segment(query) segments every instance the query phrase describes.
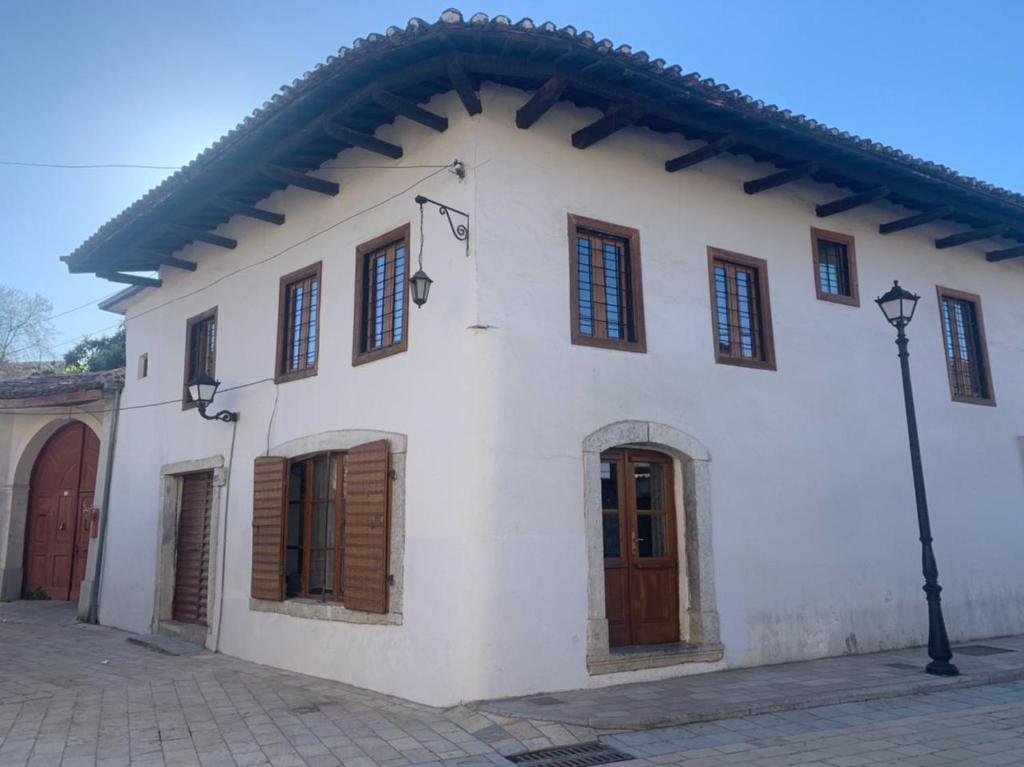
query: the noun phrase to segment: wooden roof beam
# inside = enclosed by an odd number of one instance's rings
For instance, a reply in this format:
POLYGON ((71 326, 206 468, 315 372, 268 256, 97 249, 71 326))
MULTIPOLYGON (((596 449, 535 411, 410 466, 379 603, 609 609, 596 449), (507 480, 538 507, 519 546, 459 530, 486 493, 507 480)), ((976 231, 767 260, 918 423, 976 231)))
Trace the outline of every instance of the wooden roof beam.
POLYGON ((938 249, 944 249, 957 246, 984 239, 989 239, 1000 235, 1006 232, 1008 228, 1006 225, 998 224, 973 229, 963 232, 947 236, 936 240, 934 245, 938 249))
POLYGON ((760 178, 745 182, 743 186, 745 192, 750 195, 756 194, 814 174, 819 170, 816 162, 806 162, 760 178))
POLYGON ((568 81, 562 76, 556 74, 547 80, 516 113, 515 123, 519 129, 528 129, 556 103, 564 91, 568 81))
POLYGON ((178 224, 172 224, 170 227, 171 230, 189 238, 227 249, 235 249, 237 246, 237 240, 218 235, 211 232, 178 224))
POLYGON ((1024 257, 1024 245, 1018 245, 1009 248, 988 252, 986 255, 986 259, 991 262, 997 262, 1020 257, 1024 257))
POLYGON ((217 207, 232 213, 263 221, 269 223, 277 225, 282 225, 285 221, 285 215, 280 213, 264 210, 223 197, 218 197, 214 199, 213 204, 217 207))
POLYGON ((452 57, 447 64, 447 75, 469 115, 474 115, 482 112, 482 105, 478 96, 460 59, 452 57))
POLYGON ((815 207, 817 216, 823 218, 858 207, 865 205, 888 195, 890 191, 887 186, 878 186, 871 189, 815 207))
POLYGON ((283 166, 272 164, 268 164, 263 167, 263 173, 273 179, 318 193, 335 197, 340 191, 339 183, 315 177, 283 166))
POLYGON ((159 279, 117 272, 99 272, 96 276, 110 281, 142 287, 160 288, 163 282, 159 279))
POLYGON ((952 208, 948 206, 941 206, 913 215, 879 225, 879 234, 889 234, 928 223, 940 219, 949 215, 953 212, 952 208))
POLYGON ((379 89, 371 92, 371 98, 375 103, 391 113, 401 116, 439 132, 444 132, 448 127, 448 119, 421 107, 415 103, 379 89))
POLYGON ((729 149, 737 143, 736 139, 731 136, 726 135, 713 140, 701 147, 688 153, 666 161, 665 168, 666 172, 675 172, 687 168, 714 157, 729 149))
POLYGON ((397 160, 403 156, 403 147, 379 139, 374 136, 334 124, 328 120, 323 125, 325 133, 334 138, 345 143, 397 160))
POLYGON ((579 149, 585 149, 618 131, 635 123, 642 116, 642 111, 635 105, 620 104, 612 107, 601 118, 587 126, 576 131, 572 136, 572 145, 579 149))
POLYGON ((139 255, 148 262, 158 265, 162 265, 189 271, 196 271, 197 267, 196 263, 157 251, 143 248, 136 251, 139 255))

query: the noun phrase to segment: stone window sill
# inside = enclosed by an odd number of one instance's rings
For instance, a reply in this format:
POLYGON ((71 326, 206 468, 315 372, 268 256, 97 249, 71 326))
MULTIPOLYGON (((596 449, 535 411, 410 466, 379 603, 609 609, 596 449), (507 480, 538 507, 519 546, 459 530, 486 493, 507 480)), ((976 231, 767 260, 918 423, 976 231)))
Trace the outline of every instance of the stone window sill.
POLYGON ((402 625, 402 614, 393 612, 384 614, 367 613, 348 609, 341 604, 305 599, 290 599, 281 602, 250 598, 250 611, 277 613, 298 618, 359 624, 382 625, 402 625))
POLYGON ((678 665, 685 663, 711 663, 720 661, 723 656, 723 647, 719 644, 693 645, 678 644, 669 648, 650 651, 632 648, 625 651, 611 651, 605 654, 588 656, 587 661, 589 675, 597 675, 664 667, 678 665))

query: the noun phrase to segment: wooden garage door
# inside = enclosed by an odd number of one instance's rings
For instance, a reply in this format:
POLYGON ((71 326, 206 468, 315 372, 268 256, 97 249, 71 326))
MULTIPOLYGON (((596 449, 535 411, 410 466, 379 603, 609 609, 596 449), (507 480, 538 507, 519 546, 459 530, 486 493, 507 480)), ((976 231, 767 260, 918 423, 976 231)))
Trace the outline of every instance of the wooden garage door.
POLYGON ((207 587, 209 576, 210 548, 210 510, 212 491, 212 472, 202 472, 182 476, 181 501, 178 528, 175 587, 171 618, 176 621, 207 626, 207 587))

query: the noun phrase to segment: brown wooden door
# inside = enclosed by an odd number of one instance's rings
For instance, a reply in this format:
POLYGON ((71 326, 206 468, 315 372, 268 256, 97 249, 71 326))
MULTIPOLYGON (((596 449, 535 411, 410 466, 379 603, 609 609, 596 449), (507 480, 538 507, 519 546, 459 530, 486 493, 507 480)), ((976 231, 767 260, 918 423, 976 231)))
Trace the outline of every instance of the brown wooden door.
POLYGON ((207 587, 209 576, 210 544, 210 512, 213 478, 212 472, 201 472, 182 476, 181 499, 178 530, 174 597, 172 607, 172 618, 176 621, 207 626, 207 587))
POLYGON ((79 421, 60 428, 47 442, 37 458, 32 472, 25 544, 23 591, 24 596, 40 590, 55 600, 77 599, 86 564, 88 545, 87 532, 80 542, 84 509, 92 506, 99 450, 99 440, 91 430, 79 421))
POLYGON ((677 552, 672 459, 656 452, 630 449, 614 449, 601 454, 601 473, 606 607, 610 646, 670 643, 679 641, 678 557, 677 552))

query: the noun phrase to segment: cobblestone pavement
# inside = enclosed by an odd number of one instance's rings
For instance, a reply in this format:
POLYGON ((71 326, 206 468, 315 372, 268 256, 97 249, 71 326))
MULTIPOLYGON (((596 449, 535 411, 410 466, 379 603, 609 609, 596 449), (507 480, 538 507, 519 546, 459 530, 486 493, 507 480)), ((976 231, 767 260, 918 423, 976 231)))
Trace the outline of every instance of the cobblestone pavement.
POLYGON ((940 689, 930 693, 638 731, 618 732, 504 716, 463 706, 441 710, 341 684, 285 672, 211 653, 170 657, 127 642, 123 631, 74 623, 72 609, 62 604, 21 602, 0 605, 0 766, 201 765, 205 767, 270 765, 486 767, 509 764, 502 755, 551 746, 599 740, 635 757, 621 766, 676 764, 703 767, 750 764, 754 767, 891 765, 1024 765, 1024 681, 940 689))

